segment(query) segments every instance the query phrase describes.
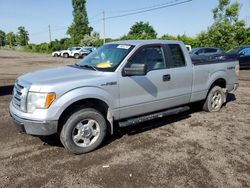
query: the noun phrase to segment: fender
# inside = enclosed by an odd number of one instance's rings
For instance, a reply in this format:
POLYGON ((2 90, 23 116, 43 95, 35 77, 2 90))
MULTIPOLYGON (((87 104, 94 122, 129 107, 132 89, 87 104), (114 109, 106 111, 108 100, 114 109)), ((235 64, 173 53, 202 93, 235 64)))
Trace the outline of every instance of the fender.
POLYGON ((120 101, 106 91, 100 88, 96 87, 80 87, 82 88, 77 88, 70 91, 66 93, 56 100, 55 103, 52 104, 52 106, 59 110, 56 112, 55 118, 59 119, 59 118, 65 109, 72 104, 80 100, 91 98, 93 99, 97 99, 101 100, 107 104, 111 110, 113 117, 116 117, 120 114, 115 111, 112 110, 116 108, 117 108, 120 101))
POLYGON ((209 76, 209 80, 207 82, 207 89, 209 90, 214 82, 219 79, 224 79, 226 82, 227 84, 227 74, 224 70, 220 70, 215 72, 209 76))

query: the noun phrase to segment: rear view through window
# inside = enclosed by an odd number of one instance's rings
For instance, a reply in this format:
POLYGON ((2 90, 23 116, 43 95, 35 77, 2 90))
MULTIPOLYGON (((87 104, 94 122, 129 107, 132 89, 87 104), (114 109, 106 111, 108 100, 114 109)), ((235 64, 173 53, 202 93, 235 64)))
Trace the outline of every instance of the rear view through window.
POLYGON ((168 46, 170 50, 172 58, 173 64, 172 66, 175 67, 180 67, 185 66, 185 59, 182 51, 179 45, 177 44, 169 44, 168 46))

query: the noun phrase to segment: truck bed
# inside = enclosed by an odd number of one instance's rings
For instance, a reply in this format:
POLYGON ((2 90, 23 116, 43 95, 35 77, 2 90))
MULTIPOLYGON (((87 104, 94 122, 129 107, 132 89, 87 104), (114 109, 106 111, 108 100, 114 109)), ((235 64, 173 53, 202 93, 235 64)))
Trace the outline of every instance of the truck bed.
POLYGON ((197 65, 202 65, 213 64, 224 63, 228 63, 237 61, 237 59, 236 59, 230 58, 232 59, 228 59, 218 60, 219 59, 215 60, 217 59, 205 60, 206 59, 198 60, 192 60, 192 64, 196 66, 197 65))

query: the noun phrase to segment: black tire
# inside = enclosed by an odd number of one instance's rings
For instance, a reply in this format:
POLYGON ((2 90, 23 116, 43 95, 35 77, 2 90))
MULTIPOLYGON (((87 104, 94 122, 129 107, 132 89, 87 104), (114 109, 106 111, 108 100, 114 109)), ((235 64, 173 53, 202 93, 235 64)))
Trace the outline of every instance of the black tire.
POLYGON ((90 108, 86 108, 78 110, 71 115, 69 117, 63 126, 63 127, 60 133, 60 139, 65 148, 71 152, 75 154, 83 154, 94 150, 101 145, 105 138, 107 133, 107 126, 106 121, 101 113, 94 109, 90 108), (92 128, 90 128, 89 124, 91 124, 92 128), (88 146, 87 142, 90 142, 88 146), (94 127, 95 125, 96 129, 92 127, 94 127), (87 141, 85 144, 85 140, 87 141), (89 122, 92 121, 91 123, 89 122))
POLYGON ((220 110, 222 106, 225 101, 225 93, 224 93, 222 88, 218 86, 214 86, 209 92, 206 99, 204 104, 203 105, 203 110, 207 111, 208 112, 216 112, 220 111, 220 110))
POLYGON ((75 56, 74 57, 75 59, 79 59, 80 57, 81 56, 77 53, 73 55, 75 56))
POLYGON ((58 54, 55 54, 54 57, 58 57, 58 54))
POLYGON ((64 58, 68 58, 69 56, 69 54, 68 53, 64 53, 63 56, 64 58))

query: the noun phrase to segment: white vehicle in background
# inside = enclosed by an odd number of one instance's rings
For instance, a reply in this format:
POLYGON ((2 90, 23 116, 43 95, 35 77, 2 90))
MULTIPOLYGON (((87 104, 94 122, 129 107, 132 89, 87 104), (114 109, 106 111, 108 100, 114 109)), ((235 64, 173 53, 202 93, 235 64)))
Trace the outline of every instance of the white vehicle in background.
POLYGON ((61 56, 61 51, 55 51, 53 52, 52 53, 53 58, 54 57, 58 57, 61 56))
POLYGON ((188 51, 190 52, 192 49, 191 45, 185 45, 188 51))
POLYGON ((83 58, 92 52, 96 50, 96 48, 94 47, 88 46, 86 47, 82 47, 82 48, 79 53, 79 56, 77 56, 76 53, 74 57, 77 58, 83 58))
POLYGON ((61 56, 65 58, 73 57, 77 54, 79 54, 79 51, 83 48, 79 47, 71 47, 73 48, 69 48, 66 50, 62 50, 61 52, 61 56))

